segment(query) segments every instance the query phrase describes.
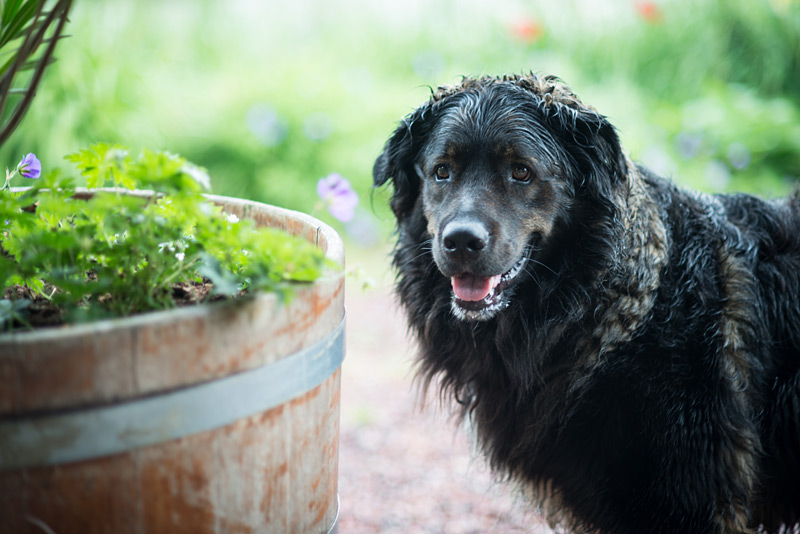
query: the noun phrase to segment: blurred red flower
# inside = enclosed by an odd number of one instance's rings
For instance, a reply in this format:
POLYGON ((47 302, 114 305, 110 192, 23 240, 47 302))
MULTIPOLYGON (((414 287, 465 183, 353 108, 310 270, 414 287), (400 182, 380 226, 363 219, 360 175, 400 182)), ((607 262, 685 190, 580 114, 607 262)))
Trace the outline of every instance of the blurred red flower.
POLYGON ((658 4, 654 2, 646 0, 635 0, 634 6, 639 16, 647 22, 653 24, 661 22, 663 15, 662 11, 658 4))
POLYGON ((523 18, 512 23, 509 28, 512 36, 516 39, 526 44, 532 44, 540 40, 544 35, 544 28, 540 22, 532 18, 523 18))

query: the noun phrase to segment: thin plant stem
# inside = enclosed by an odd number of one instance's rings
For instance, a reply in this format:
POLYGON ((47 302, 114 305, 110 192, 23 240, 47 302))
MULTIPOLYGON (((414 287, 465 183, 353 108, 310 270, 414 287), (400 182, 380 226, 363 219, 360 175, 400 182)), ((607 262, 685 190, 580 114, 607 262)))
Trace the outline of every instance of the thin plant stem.
MULTIPOLYGON (((72 0, 59 0, 42 25, 33 40, 29 41, 34 32, 33 28, 27 36, 13 65, 8 71, 0 89, 2 96, 0 100, 0 115, 4 111, 9 91, 9 87, 16 72, 26 59, 38 46, 42 42, 45 33, 54 20, 58 17, 58 23, 53 36, 50 40, 44 54, 40 59, 23 100, 17 105, 8 121, 0 133, 0 145, 2 145, 16 128, 27 110, 35 94, 46 67, 49 63, 64 26, 67 20, 67 16, 71 7, 72 0)), ((37 20, 41 13, 44 2, 40 5, 34 20, 37 20)))

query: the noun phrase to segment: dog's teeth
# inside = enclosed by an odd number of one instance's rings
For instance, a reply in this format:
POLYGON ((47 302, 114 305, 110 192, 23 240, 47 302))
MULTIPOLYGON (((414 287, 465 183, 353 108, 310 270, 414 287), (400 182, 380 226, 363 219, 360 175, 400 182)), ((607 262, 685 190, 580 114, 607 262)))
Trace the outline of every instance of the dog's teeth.
POLYGON ((451 284, 454 292, 452 304, 454 312, 459 318, 473 320, 486 320, 508 305, 508 301, 504 297, 504 291, 510 283, 523 269, 528 258, 522 257, 508 272, 487 278, 482 278, 467 274, 462 275, 451 278, 451 284))

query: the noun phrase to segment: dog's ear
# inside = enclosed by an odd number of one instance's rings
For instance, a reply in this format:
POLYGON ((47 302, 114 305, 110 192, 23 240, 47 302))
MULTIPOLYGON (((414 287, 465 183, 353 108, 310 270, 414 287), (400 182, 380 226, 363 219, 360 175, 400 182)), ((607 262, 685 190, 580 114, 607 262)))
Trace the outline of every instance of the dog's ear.
POLYGON ((580 105, 544 110, 550 123, 577 165, 576 189, 591 199, 605 204, 613 201, 615 194, 627 187, 628 159, 622 147, 615 128, 607 119, 591 108, 580 105))
POLYGON ((415 161, 420 149, 423 145, 435 121, 435 112, 433 103, 429 102, 424 104, 403 120, 386 143, 383 151, 374 163, 373 170, 374 187, 380 187, 389 181, 393 182, 394 190, 390 205, 399 222, 403 220, 412 210, 419 194, 420 179, 415 169, 415 161))
POLYGON ((584 179, 580 185, 586 192, 590 198, 601 200, 612 200, 614 192, 627 185, 628 161, 623 150, 615 127, 603 116, 592 110, 581 110, 577 112, 575 124, 570 133, 571 138, 584 179))
POLYGON ((602 200, 611 199, 613 192, 627 183, 628 159, 620 143, 616 130, 610 122, 593 108, 581 102, 571 89, 558 78, 553 76, 541 76, 531 74, 524 76, 517 76, 510 78, 516 85, 535 95, 537 107, 552 130, 561 140, 578 165, 577 188, 593 199, 602 200))

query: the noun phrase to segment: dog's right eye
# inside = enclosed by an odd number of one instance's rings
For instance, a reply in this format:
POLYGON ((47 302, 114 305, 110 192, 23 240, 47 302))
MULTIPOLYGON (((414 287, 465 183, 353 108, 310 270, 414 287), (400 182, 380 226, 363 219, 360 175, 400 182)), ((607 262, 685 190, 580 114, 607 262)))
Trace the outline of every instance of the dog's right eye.
POLYGON ((512 173, 512 178, 517 181, 526 183, 530 181, 532 173, 529 167, 522 165, 518 165, 513 168, 512 173))
POLYGON ((434 175, 437 180, 446 180, 450 178, 450 172, 447 166, 443 165, 437 165, 434 170, 434 175))

